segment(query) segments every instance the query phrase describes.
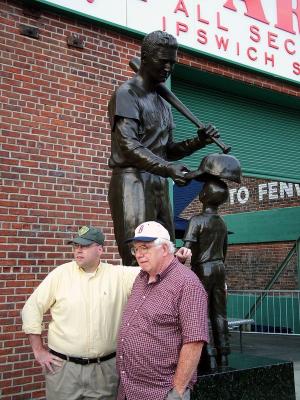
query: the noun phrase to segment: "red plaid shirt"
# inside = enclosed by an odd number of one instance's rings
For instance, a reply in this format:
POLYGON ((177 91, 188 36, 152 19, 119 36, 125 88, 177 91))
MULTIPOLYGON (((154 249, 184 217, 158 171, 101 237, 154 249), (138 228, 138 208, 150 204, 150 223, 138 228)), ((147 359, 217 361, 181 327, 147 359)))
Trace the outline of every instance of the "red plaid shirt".
MULTIPOLYGON (((148 284, 148 274, 142 270, 138 276, 133 286, 132 293, 129 299, 123 315, 118 341, 117 352, 117 368, 120 375, 120 385, 117 400, 163 400, 167 395, 168 391, 172 389, 172 382, 181 349, 184 343, 203 341, 208 342, 207 305, 207 295, 197 276, 188 268, 182 265, 175 257, 170 265, 157 277, 157 282, 148 284)), ((189 386, 191 387, 196 380, 196 370, 189 386)))

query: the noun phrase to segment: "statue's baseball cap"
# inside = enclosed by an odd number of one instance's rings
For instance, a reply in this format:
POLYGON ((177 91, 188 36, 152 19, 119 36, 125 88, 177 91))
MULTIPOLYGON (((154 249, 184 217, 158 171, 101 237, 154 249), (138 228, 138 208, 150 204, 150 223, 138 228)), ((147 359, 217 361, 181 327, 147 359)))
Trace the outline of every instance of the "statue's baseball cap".
POLYGON ((138 241, 149 242, 153 241, 159 238, 160 239, 170 240, 170 236, 169 233, 162 225, 155 221, 148 221, 139 225, 135 230, 135 236, 126 240, 126 243, 134 241, 138 241))
POLYGON ((84 226, 79 229, 78 233, 79 234, 67 243, 69 244, 73 244, 88 245, 94 243, 96 243, 102 245, 104 244, 104 240, 105 238, 103 233, 100 229, 92 227, 84 226))

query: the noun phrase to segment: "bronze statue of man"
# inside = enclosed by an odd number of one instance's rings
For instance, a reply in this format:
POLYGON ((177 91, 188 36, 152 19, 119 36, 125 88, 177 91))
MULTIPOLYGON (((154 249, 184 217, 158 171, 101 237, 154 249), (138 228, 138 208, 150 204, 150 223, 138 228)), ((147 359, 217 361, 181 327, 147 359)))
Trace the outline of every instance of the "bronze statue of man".
POLYGON ((111 127, 111 156, 109 160, 109 167, 113 169, 109 192, 109 202, 111 210, 118 249, 124 264, 131 265, 136 262, 131 254, 129 246, 124 243, 127 238, 133 236, 135 227, 147 220, 154 220, 164 225, 171 235, 171 240, 175 240, 172 211, 169 198, 168 177, 172 178, 177 184, 185 184, 185 173, 189 170, 182 164, 176 164, 175 161, 191 154, 197 150, 212 142, 211 137, 219 137, 218 132, 214 126, 208 125, 203 129, 198 130, 198 135, 194 138, 175 143, 173 139, 172 131, 174 127, 170 105, 156 92, 156 86, 166 81, 170 75, 177 58, 178 43, 172 35, 161 31, 155 31, 145 36, 141 49, 141 66, 137 74, 119 87, 110 100, 108 109, 111 127))

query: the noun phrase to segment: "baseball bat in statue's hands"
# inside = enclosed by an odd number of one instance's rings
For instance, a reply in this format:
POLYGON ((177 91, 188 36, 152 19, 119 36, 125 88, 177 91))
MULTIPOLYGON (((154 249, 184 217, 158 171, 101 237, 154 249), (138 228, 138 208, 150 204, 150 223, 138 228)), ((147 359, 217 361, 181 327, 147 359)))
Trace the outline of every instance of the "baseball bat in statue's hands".
MULTIPOLYGON (((211 125, 206 125, 199 121, 197 117, 178 99, 172 91, 168 89, 166 85, 162 83, 157 85, 157 93, 175 108, 184 116, 192 122, 198 129, 198 135, 201 140, 203 134, 210 137, 208 138, 221 148, 222 152, 226 154, 230 152, 231 147, 223 143, 216 133, 210 135, 211 129, 214 127, 211 125)), ((140 65, 140 59, 137 57, 133 57, 129 62, 130 67, 134 72, 138 72, 140 65)))

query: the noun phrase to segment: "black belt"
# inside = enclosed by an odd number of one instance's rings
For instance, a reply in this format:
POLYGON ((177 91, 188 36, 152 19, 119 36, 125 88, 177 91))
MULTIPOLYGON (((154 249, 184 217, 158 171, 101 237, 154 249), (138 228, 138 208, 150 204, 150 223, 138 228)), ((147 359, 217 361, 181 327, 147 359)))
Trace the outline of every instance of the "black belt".
POLYGON ((62 359, 72 362, 77 364, 86 365, 93 363, 100 363, 108 360, 113 358, 116 354, 115 352, 102 357, 91 358, 79 357, 74 357, 62 354, 51 349, 49 349, 49 352, 57 356, 62 359))

